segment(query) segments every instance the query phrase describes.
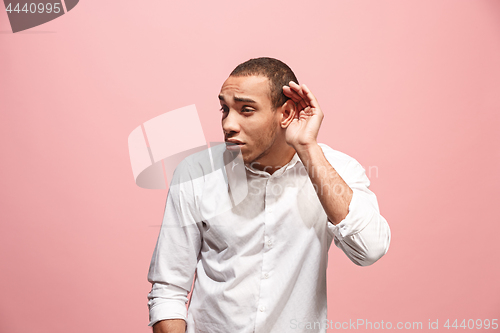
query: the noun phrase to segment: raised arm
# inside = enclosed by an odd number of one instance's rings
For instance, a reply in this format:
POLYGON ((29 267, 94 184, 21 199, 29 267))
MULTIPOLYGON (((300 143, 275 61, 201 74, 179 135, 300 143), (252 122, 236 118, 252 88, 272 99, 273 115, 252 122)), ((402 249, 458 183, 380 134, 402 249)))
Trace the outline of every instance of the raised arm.
POLYGON ((297 107, 295 118, 290 124, 286 131, 286 142, 294 148, 305 167, 313 184, 318 191, 318 195, 322 205, 330 221, 334 224, 338 224, 347 216, 349 206, 352 196, 352 191, 349 187, 327 160, 316 140, 323 117, 323 113, 315 97, 311 92, 304 84, 299 85, 291 81, 290 86, 283 88, 284 93, 296 103, 297 107))
POLYGON ((368 188, 370 183, 361 165, 352 158, 343 171, 345 180, 331 164, 324 153, 325 149, 331 160, 335 159, 327 147, 321 147, 316 140, 323 117, 323 114, 315 97, 305 85, 300 85, 290 82, 290 86, 283 88, 284 93, 296 103, 297 107, 295 118, 287 129, 286 135, 287 143, 294 148, 305 167, 312 182, 316 188, 318 197, 332 225, 328 226, 335 236, 335 244, 356 264, 362 266, 371 265, 387 252, 390 241, 390 230, 386 220, 380 215, 377 201, 375 195, 368 188))

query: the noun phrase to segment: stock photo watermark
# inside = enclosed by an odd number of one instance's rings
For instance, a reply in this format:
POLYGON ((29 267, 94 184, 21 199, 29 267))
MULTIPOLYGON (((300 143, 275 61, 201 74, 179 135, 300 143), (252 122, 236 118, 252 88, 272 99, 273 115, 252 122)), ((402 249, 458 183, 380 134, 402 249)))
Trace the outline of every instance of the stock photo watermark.
POLYGON ((57 18, 65 14, 74 8, 78 4, 79 0, 42 1, 42 0, 33 2, 4 0, 5 9, 8 16, 12 32, 15 33, 29 29, 44 24, 57 18))
POLYGON ((429 329, 433 330, 444 329, 487 329, 496 330, 499 328, 498 319, 448 319, 444 320, 436 319, 435 320, 429 319, 426 321, 386 321, 382 320, 376 321, 372 321, 365 319, 349 319, 349 321, 335 321, 326 319, 323 321, 299 321, 293 318, 290 322, 290 329, 311 330, 325 329, 336 330, 357 330, 361 329, 368 330, 383 330, 387 329, 410 330, 416 330, 429 329))

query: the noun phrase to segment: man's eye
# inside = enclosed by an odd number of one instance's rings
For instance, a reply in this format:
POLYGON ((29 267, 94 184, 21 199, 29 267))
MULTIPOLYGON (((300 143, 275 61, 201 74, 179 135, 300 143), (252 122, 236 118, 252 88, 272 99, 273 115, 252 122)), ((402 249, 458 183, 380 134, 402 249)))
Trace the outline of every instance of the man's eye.
POLYGON ((222 106, 220 110, 222 113, 223 111, 223 113, 228 111, 228 108, 226 106, 222 106))
POLYGON ((241 112, 253 112, 253 109, 247 108, 243 108, 241 112))

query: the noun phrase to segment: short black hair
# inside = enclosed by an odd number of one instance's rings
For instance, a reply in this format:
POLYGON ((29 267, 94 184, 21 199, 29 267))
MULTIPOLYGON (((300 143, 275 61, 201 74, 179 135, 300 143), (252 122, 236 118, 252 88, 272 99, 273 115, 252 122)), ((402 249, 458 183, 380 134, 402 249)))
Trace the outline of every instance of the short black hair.
POLYGON ((231 72, 230 76, 264 76, 268 78, 270 86, 270 97, 273 109, 276 109, 284 104, 289 98, 284 94, 282 89, 284 85, 288 86, 290 81, 293 81, 298 84, 298 81, 295 75, 289 66, 277 59, 265 57, 251 59, 239 65, 231 72))

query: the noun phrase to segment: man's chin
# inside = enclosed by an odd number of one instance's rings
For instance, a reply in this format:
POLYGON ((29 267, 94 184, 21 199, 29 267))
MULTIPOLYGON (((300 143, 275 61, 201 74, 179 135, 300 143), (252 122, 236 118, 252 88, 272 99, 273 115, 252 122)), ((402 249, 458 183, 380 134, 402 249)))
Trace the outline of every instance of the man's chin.
POLYGON ((226 151, 228 151, 234 159, 238 158, 243 160, 244 164, 248 166, 251 166, 255 164, 259 165, 260 163, 256 161, 259 157, 251 153, 246 145, 245 146, 241 146, 242 148, 239 146, 232 145, 231 148, 227 148, 230 146, 226 146, 226 151))
POLYGON ((259 169, 259 167, 261 164, 259 161, 261 160, 255 157, 257 156, 253 155, 247 155, 243 154, 243 160, 245 164, 246 165, 255 169, 259 169))
POLYGON ((248 152, 240 151, 239 155, 238 157, 243 160, 243 162, 247 165, 251 164, 253 162, 253 158, 252 157, 248 152))
POLYGON ((235 145, 226 145, 226 150, 232 157, 233 158, 238 158, 243 159, 243 160, 246 165, 248 159, 248 155, 247 153, 242 151, 242 150, 239 146, 235 145))

